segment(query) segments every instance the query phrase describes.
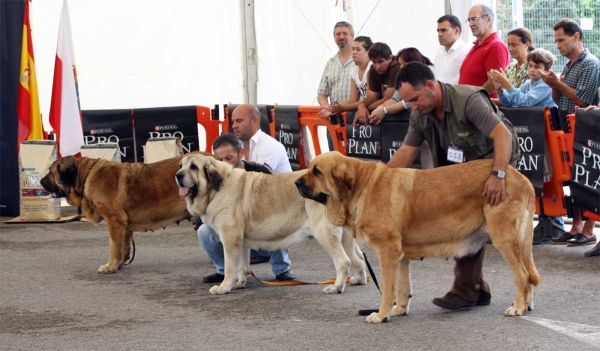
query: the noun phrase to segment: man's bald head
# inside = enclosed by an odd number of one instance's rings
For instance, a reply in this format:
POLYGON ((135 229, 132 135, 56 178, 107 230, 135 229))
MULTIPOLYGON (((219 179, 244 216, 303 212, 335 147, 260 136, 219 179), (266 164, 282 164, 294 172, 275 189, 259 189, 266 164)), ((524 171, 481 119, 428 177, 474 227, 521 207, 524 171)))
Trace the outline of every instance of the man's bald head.
POLYGON ((232 114, 232 121, 233 125, 232 128, 235 135, 241 140, 246 142, 250 140, 255 133, 260 129, 260 120, 261 114, 258 108, 252 104, 243 104, 235 108, 232 114))

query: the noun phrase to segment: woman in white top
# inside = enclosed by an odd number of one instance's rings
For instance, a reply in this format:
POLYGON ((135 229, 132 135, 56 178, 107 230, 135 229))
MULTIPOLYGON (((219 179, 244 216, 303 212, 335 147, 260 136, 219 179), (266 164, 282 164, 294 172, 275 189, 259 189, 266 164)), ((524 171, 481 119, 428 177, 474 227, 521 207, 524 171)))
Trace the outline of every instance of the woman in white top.
POLYGON ((347 111, 356 111, 361 100, 366 98, 368 72, 372 63, 369 58, 368 52, 372 44, 373 44, 370 38, 366 36, 360 36, 355 38, 352 44, 352 58, 356 66, 351 72, 351 78, 352 82, 351 87, 350 97, 346 100, 342 102, 334 102, 330 108, 331 114, 338 114, 347 111))

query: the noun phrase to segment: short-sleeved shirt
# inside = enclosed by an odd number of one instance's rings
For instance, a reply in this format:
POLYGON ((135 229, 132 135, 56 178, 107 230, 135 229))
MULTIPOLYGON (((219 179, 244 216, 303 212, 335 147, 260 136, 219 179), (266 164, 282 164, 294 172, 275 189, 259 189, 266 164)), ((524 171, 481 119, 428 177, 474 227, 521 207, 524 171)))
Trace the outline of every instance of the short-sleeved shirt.
MULTIPOLYGON (((565 77, 563 83, 570 87, 575 89, 576 96, 590 105, 598 105, 599 99, 598 94, 598 90, 600 86, 600 61, 586 49, 580 55, 571 65, 570 60, 565 66, 561 75, 565 77)), ((558 104, 560 110, 564 113, 574 113, 575 103, 563 94, 561 94, 558 104)))
POLYGON ((343 66, 340 60, 339 53, 329 59, 324 69, 318 89, 318 93, 328 95, 331 104, 334 101, 342 102, 348 99, 350 95, 351 81, 351 75, 352 69, 356 66, 353 60, 349 58, 343 66))
POLYGON ((436 80, 451 84, 458 84, 461 66, 470 48, 460 37, 447 52, 444 46, 439 49, 435 57, 434 62, 437 71, 436 76, 436 80))
POLYGON ((400 65, 397 61, 396 57, 393 57, 387 71, 382 75, 378 73, 374 66, 371 66, 369 71, 368 82, 368 90, 378 93, 378 100, 384 97, 386 91, 389 87, 393 88, 394 87, 397 74, 400 69, 400 65))
MULTIPOLYGON (((482 86, 488 79, 487 73, 492 69, 505 69, 509 64, 509 53, 505 42, 495 32, 490 35, 479 45, 479 40, 475 41, 473 46, 465 58, 460 69, 459 84, 478 86, 482 86)), ((496 96, 495 91, 492 97, 496 96)))
POLYGON ((362 77, 359 77, 359 67, 355 65, 355 66, 351 73, 351 79, 353 79, 356 85, 359 96, 359 100, 363 100, 366 98, 367 84, 368 73, 372 64, 370 60, 364 72, 362 77))
POLYGON ((530 79, 527 69, 528 69, 528 62, 522 63, 521 67, 517 68, 517 62, 513 62, 507 67, 506 71, 506 75, 509 82, 512 86, 516 88, 520 88, 528 79, 530 79))
POLYGON ((267 164, 272 169, 274 174, 291 172, 292 170, 285 148, 281 143, 267 134, 266 134, 259 129, 252 137, 250 141, 250 152, 249 161, 267 164))
MULTIPOLYGON (((469 97, 466 103, 465 114, 466 120, 478 129, 485 135, 489 137, 492 131, 500 121, 490 100, 485 92, 482 91, 469 97)), ((433 111, 425 116, 434 123, 439 132, 440 140, 440 146, 445 152, 451 144, 449 139, 446 116, 454 111, 451 101, 447 96, 447 91, 446 84, 442 82, 438 82, 442 88, 444 99, 444 115, 440 121, 435 116, 433 111)), ((411 117, 406 137, 404 141, 405 144, 415 147, 420 147, 426 139, 422 131, 416 126, 411 117)))

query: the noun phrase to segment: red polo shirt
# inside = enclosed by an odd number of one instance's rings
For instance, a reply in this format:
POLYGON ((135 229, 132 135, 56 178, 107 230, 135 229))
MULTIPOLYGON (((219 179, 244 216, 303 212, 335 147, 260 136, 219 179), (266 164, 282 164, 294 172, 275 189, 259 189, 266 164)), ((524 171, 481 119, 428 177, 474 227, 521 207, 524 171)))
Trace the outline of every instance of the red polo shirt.
MULTIPOLYGON (((460 71, 459 84, 478 86, 482 86, 488 79, 487 72, 492 69, 501 69, 505 70, 509 64, 509 54, 506 43, 494 32, 489 36, 479 45, 479 40, 475 41, 473 46, 465 58, 461 66, 460 71)), ((494 92, 493 97, 497 94, 494 92)))

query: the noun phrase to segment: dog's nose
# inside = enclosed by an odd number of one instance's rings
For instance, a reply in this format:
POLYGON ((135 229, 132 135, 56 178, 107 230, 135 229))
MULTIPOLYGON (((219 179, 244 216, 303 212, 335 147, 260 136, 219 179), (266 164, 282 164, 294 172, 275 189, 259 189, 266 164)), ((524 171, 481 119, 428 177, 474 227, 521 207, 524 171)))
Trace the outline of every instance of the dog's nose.
POLYGON ((298 178, 295 182, 296 187, 299 188, 304 187, 305 184, 305 180, 302 178, 298 178))
POLYGON ((185 176, 182 172, 177 172, 176 175, 176 180, 179 182, 181 182, 185 176))

